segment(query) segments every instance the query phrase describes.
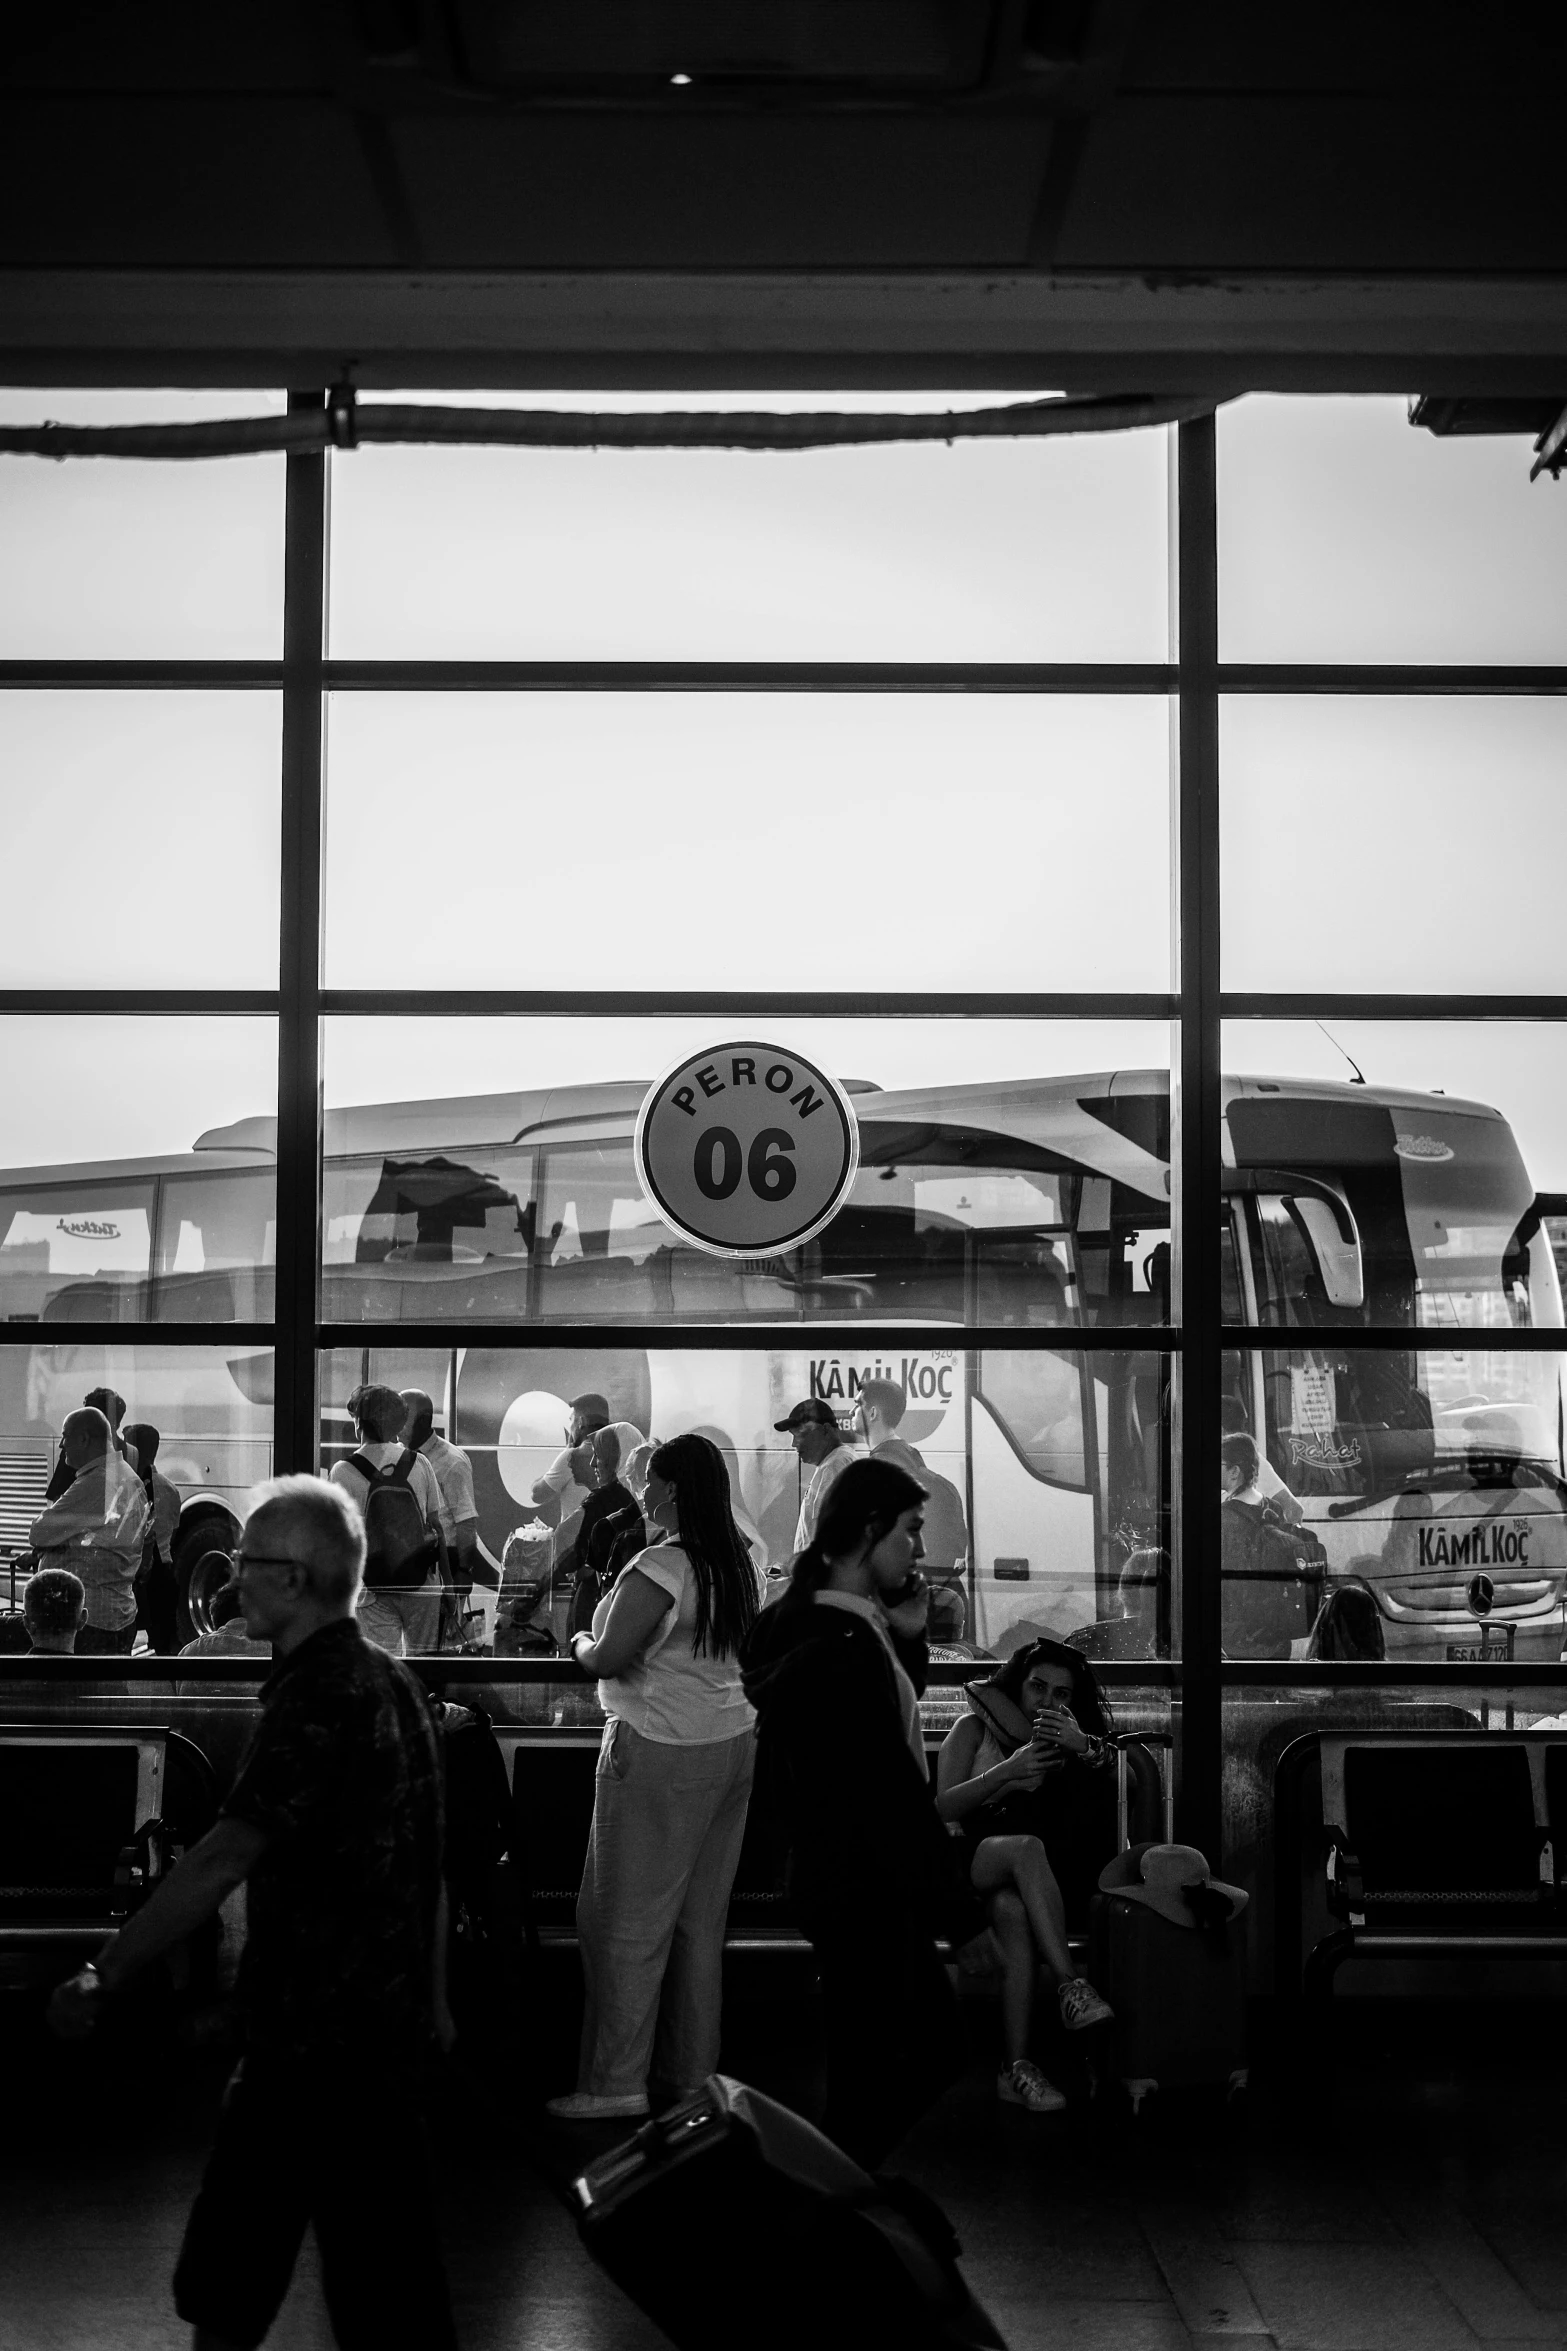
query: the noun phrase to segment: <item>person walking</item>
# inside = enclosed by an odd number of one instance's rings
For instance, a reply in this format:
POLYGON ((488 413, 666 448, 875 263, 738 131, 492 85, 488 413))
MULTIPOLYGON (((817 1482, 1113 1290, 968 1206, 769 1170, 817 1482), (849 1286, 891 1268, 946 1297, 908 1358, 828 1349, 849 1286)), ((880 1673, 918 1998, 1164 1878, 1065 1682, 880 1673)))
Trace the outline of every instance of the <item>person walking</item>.
POLYGON ((834 1483, 856 1457, 843 1433, 830 1403, 816 1397, 797 1402, 783 1420, 774 1423, 775 1432, 789 1435, 801 1466, 802 1490, 793 1551, 803 1551, 815 1534, 820 1514, 834 1483))
POLYGON ((334 2339, 355 2351, 449 2351, 455 2344, 417 2099, 421 2062, 452 2039, 445 2001, 441 1762, 430 1704, 409 1669, 362 1638, 354 1613, 365 1557, 365 1531, 348 1495, 324 1479, 292 1475, 266 1484, 241 1533, 238 1560, 242 1606, 251 1635, 272 1641, 276 1663, 261 1689, 261 1719, 216 1823, 91 1962, 54 1992, 49 2019, 62 2038, 85 2038, 127 1981, 202 1926, 241 1882, 248 1885, 248 1933, 238 1985, 246 2036, 175 2272, 176 2308, 195 2329, 195 2351, 261 2344, 286 2294, 306 2226, 314 2226, 334 2339))
POLYGON ((917 1700, 925 1680, 927 1592, 920 1572, 924 1487, 893 1462, 851 1463, 831 1490, 815 1538, 795 1562, 788 1592, 759 1618, 742 1651, 744 1687, 758 1714, 758 1768, 781 1817, 788 1847, 787 1890, 820 1964, 826 2023, 828 2088, 824 2129, 855 2161, 872 2170, 960 2068, 961 2047, 955 1998, 934 1945, 939 1931, 961 1946, 987 1931, 985 1917, 967 1879, 967 1851, 946 1833, 933 1802, 917 1700))
POLYGON ((612 1423, 584 1440, 585 1473, 591 1489, 583 1510, 574 1552, 575 1568, 568 1620, 568 1640, 579 1631, 589 1631, 597 1605, 611 1587, 622 1567, 647 1547, 647 1531, 637 1499, 622 1479, 623 1468, 646 1442, 633 1423, 612 1423))
POLYGON ((754 1718, 741 1686, 738 1652, 758 1610, 757 1576, 732 1511, 728 1476, 717 1447, 690 1433, 653 1451, 644 1501, 646 1520, 667 1538, 632 1559, 571 1646, 580 1667, 597 1678, 606 1724, 596 1775, 594 1813, 576 1913, 586 1987, 577 2090, 547 2103, 556 2119, 578 2121, 647 2114, 650 2080, 676 2100, 696 2092, 718 2063, 723 1940, 728 1903, 742 1843, 754 1763, 754 1718))

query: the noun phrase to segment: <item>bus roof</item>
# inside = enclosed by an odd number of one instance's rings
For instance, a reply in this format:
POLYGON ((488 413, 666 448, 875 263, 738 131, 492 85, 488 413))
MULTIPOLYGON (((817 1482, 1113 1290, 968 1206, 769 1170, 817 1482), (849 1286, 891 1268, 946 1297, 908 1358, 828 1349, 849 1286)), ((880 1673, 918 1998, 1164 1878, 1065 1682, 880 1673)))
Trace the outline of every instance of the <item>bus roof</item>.
MULTIPOLYGON (((856 1106, 863 1122, 926 1122, 959 1125, 1040 1143, 1150 1195, 1164 1195, 1166 1163, 1084 1107, 1097 1098, 1124 1099, 1168 1094, 1169 1071, 1149 1068, 887 1091, 856 1085, 856 1106)), ((647 1086, 645 1080, 623 1080, 535 1090, 347 1106, 326 1111, 324 1145, 326 1158, 509 1146, 528 1139, 604 1140, 629 1133, 647 1086)), ((0 1171, 8 1189, 105 1178, 127 1181, 187 1173, 215 1173, 269 1165, 275 1157, 276 1117, 259 1114, 202 1132, 188 1153, 14 1167, 0 1171)), ((1506 1123, 1497 1109, 1467 1099, 1397 1088, 1236 1074, 1223 1079, 1223 1099, 1268 1097, 1431 1110, 1506 1123)))

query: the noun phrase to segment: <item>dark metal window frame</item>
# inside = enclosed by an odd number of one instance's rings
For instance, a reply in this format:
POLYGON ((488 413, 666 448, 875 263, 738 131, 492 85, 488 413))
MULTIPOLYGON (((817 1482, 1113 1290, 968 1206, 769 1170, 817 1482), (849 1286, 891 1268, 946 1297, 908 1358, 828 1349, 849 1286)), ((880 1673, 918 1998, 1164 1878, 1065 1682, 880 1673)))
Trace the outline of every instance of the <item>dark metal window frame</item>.
MULTIPOLYGON (((1175 1369, 1176 1552, 1181 1590, 1180 1659, 1149 1666, 1150 1681, 1174 1678, 1181 1712, 1181 1834, 1218 1851, 1225 1691, 1325 1682, 1322 1668, 1224 1666, 1220 1656, 1218 1440, 1221 1355, 1225 1349, 1290 1344, 1288 1333, 1223 1326, 1219 1309, 1220 1025, 1224 1019, 1347 1018, 1441 1021, 1567 1021, 1567 995, 1225 993, 1220 989, 1220 697, 1251 694, 1540 696, 1567 693, 1567 666, 1228 664, 1219 661, 1216 442, 1213 417, 1177 426, 1172 660, 1167 663, 563 662, 330 661, 325 654, 329 482, 324 455, 287 457, 284 646, 277 661, 0 660, 0 688, 280 691, 282 699, 280 964, 276 989, 0 989, 0 1012, 14 1014, 266 1015, 278 1020, 278 1228, 276 1324, 70 1324, 72 1341, 170 1347, 273 1343, 276 1351, 275 1461, 283 1469, 316 1464, 319 1353, 394 1335, 401 1346, 473 1344, 522 1350, 553 1342, 744 1350, 778 1335, 741 1326, 489 1325, 328 1325, 319 1321, 321 1022, 335 1015, 432 1016, 706 1014, 746 1017, 1165 1019, 1175 1021, 1173 1174, 1178 1322, 1168 1330, 965 1328, 964 1345, 1096 1353, 1128 1348, 1171 1355, 1175 1369), (1171 864, 1176 970, 1170 992, 686 992, 327 989, 321 984, 325 697, 331 693, 505 691, 1014 694, 1094 693, 1169 697, 1177 714, 1171 864)), ((1451 1335, 1400 1330, 1333 1332, 1334 1346, 1450 1349, 1451 1335)), ((1475 1668, 1358 1668, 1326 1679, 1441 1683, 1475 1668)), ((812 1345, 861 1348, 874 1325, 808 1325, 812 1345)), ((1491 1351, 1558 1349, 1558 1333, 1486 1332, 1491 1351)), ((906 1345, 951 1345, 954 1331, 898 1326, 906 1345)), ((324 390, 290 393, 294 413, 323 407, 324 390)), ((1531 1683, 1567 1676, 1567 1668, 1531 1670, 1531 1683)))

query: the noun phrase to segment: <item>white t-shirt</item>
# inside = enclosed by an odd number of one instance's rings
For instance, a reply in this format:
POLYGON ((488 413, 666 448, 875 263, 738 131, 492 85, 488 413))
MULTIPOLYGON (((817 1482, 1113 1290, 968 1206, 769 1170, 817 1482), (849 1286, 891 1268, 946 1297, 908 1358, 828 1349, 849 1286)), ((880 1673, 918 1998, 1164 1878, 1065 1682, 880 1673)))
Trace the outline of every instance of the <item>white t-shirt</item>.
MULTIPOLYGON (((418 1502, 427 1527, 435 1529, 441 1522, 441 1494, 434 1470, 426 1459, 417 1453, 413 1458, 408 1485, 418 1502)), ((344 1488, 363 1516, 369 1489, 363 1476, 347 1458, 334 1463, 329 1479, 344 1488)), ((378 1469, 397 1459, 404 1449, 397 1439, 381 1442, 368 1442, 356 1448, 378 1469)), ((426 1581, 435 1577, 437 1570, 432 1566, 426 1581)))
POLYGON ((850 1445, 839 1446, 816 1466, 803 1498, 795 1535, 795 1552, 803 1551, 815 1537, 824 1503, 837 1479, 858 1456, 850 1445))
MULTIPOLYGON (((738 1658, 692 1652, 699 1589, 688 1556, 678 1543, 671 1540, 639 1554, 627 1564, 671 1595, 675 1603, 660 1620, 645 1648, 622 1675, 598 1682, 598 1700, 607 1717, 626 1722, 634 1732, 656 1743, 712 1744, 750 1731, 756 1718, 743 1692, 738 1658)), ((592 1621, 593 1638, 601 1638, 614 1597, 609 1593, 597 1604, 592 1621)))
POLYGON ((457 1524, 477 1519, 473 1474, 468 1454, 433 1431, 419 1450, 419 1456, 434 1470, 440 1497, 440 1526, 449 1546, 454 1546, 457 1524))

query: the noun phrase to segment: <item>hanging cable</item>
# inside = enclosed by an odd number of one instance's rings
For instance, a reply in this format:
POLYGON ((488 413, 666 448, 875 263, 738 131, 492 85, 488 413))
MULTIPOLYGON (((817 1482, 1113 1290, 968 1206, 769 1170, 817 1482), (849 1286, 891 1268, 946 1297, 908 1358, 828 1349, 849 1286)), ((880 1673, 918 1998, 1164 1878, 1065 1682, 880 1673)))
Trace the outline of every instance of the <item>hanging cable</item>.
POLYGON ((377 443, 589 449, 741 449, 762 452, 847 446, 1123 431, 1181 423, 1213 412, 1212 398, 1141 395, 1071 395, 969 410, 931 412, 597 411, 458 407, 358 400, 350 387, 337 386, 324 409, 284 415, 160 424, 81 426, 53 423, 0 427, 0 452, 58 459, 94 457, 184 461, 274 452, 305 453, 377 443))

